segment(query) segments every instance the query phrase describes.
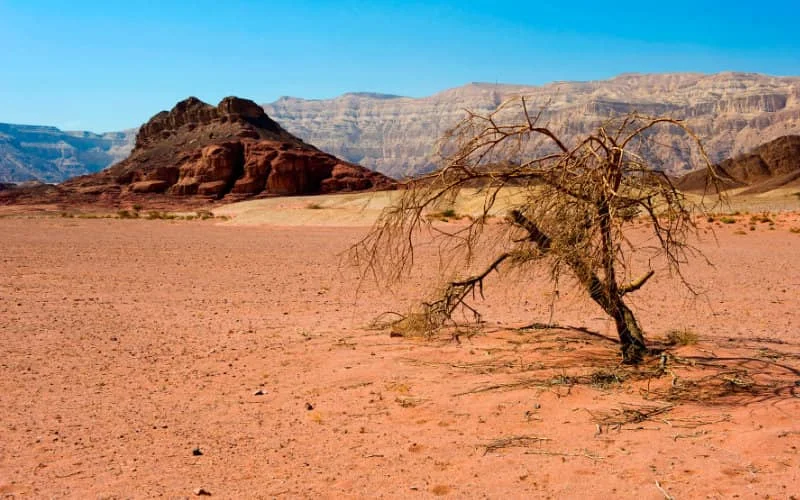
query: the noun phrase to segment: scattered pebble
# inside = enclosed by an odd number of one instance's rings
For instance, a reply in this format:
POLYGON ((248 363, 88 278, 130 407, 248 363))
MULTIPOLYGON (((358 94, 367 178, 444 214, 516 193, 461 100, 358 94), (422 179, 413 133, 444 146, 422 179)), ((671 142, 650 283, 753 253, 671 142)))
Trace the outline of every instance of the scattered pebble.
POLYGON ((197 447, 192 450, 192 455, 195 456, 202 456, 203 454, 202 450, 198 447, 197 447))
POLYGON ((203 488, 198 488, 194 490, 194 494, 197 496, 211 496, 211 493, 207 490, 203 488))

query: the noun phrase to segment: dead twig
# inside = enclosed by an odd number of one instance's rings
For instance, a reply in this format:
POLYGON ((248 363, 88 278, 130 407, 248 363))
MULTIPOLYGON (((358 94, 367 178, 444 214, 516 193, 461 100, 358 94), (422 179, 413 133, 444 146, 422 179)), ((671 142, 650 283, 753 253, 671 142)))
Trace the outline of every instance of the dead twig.
POLYGON ((703 436, 708 434, 710 432, 706 430, 702 430, 691 434, 677 434, 673 435, 673 441, 677 441, 679 439, 694 438, 703 436))
POLYGON ((83 470, 78 470, 78 471, 71 473, 63 475, 55 475, 55 477, 60 479, 62 478, 66 478, 78 475, 79 474, 83 473, 83 470))
POLYGON ((624 405, 623 407, 613 409, 609 412, 597 415, 589 411, 597 425, 620 430, 624 425, 641 423, 651 419, 655 416, 665 414, 673 409, 675 405, 669 404, 662 406, 657 406, 643 405, 639 406, 633 405, 624 405))
POLYGON ((665 500, 675 500, 673 496, 672 496, 663 488, 659 482, 660 481, 655 481, 655 484, 657 488, 664 496, 665 500))
POLYGON ((587 449, 579 453, 574 453, 556 452, 541 450, 527 450, 524 454, 537 455, 555 456, 572 457, 583 457, 588 458, 594 461, 599 461, 604 459, 605 457, 590 453, 587 449))
POLYGON ((520 436, 513 436, 496 439, 485 446, 484 455, 502 449, 510 447, 525 447, 546 441, 550 441, 550 438, 536 436, 522 435, 520 436))

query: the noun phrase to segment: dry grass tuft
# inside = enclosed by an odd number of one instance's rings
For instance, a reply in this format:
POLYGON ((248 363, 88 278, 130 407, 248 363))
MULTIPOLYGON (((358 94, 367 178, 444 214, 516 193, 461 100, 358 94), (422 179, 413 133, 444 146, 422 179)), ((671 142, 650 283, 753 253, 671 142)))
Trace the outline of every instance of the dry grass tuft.
POLYGON ((666 336, 666 343, 670 345, 696 345, 700 337, 694 331, 687 329, 679 330, 675 329, 668 332, 666 336))
POLYGON ((546 441, 550 441, 550 439, 548 438, 536 436, 520 435, 522 436, 513 436, 496 439, 485 446, 484 455, 502 449, 512 447, 526 447, 546 441))
POLYGON ((412 312, 391 324, 391 331, 390 335, 396 337, 406 337, 410 338, 417 337, 421 337, 430 338, 439 326, 433 319, 430 314, 423 312, 412 312))
POLYGON ((432 212, 427 215, 427 220, 439 220, 444 222, 448 222, 451 219, 457 220, 463 217, 452 208, 448 208, 440 211, 432 212))

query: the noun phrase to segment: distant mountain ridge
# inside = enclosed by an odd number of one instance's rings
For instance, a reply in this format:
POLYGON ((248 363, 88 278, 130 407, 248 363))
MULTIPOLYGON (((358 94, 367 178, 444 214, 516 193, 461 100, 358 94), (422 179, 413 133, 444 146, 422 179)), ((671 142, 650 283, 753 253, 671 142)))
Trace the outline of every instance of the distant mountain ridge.
MULTIPOLYGON (((800 77, 777 77, 747 73, 681 74, 624 74, 609 80, 584 82, 556 82, 541 86, 473 83, 423 98, 384 96, 376 97, 366 93, 349 93, 333 99, 314 100, 286 97, 264 105, 266 112, 290 132, 330 153, 394 177, 428 171, 436 165, 435 145, 438 138, 464 116, 464 109, 489 113, 510 96, 521 94, 528 96, 532 103, 546 108, 541 119, 568 140, 591 131, 607 117, 635 111, 646 114, 685 119, 703 140, 713 163, 741 154, 780 136, 800 133, 800 77)), ((653 137, 655 143, 667 146, 644 152, 652 159, 661 163, 667 172, 678 176, 698 166, 685 150, 673 148, 681 143, 674 131, 662 131, 653 137)))
POLYGON ((0 123, 0 182, 16 182, 34 180, 46 182, 59 182, 71 177, 101 170, 127 157, 131 150, 135 139, 136 129, 101 134, 79 131, 63 131, 55 127, 0 123))
MULTIPOLYGON (((437 140, 464 115, 465 108, 480 112, 491 112, 505 99, 516 94, 528 95, 532 103, 547 107, 541 119, 568 140, 591 131, 602 121, 612 115, 634 111, 683 119, 700 135, 713 163, 737 156, 781 136, 800 134, 800 77, 778 77, 748 73, 698 74, 694 73, 652 74, 628 73, 608 80, 584 82, 555 82, 540 86, 481 83, 472 83, 425 97, 415 98, 369 92, 353 92, 331 99, 308 99, 284 97, 262 106, 268 114, 290 133, 330 154, 397 178, 430 170, 436 166, 435 144, 437 140)), ((74 176, 98 171, 126 158, 134 146, 136 129, 104 134, 85 132, 64 132, 52 127, 0 124, 0 183, 37 179, 48 182, 58 182, 74 176)), ((668 131, 662 131, 652 139, 663 146, 643 152, 672 175, 679 176, 700 165, 681 146, 680 137, 668 131)))

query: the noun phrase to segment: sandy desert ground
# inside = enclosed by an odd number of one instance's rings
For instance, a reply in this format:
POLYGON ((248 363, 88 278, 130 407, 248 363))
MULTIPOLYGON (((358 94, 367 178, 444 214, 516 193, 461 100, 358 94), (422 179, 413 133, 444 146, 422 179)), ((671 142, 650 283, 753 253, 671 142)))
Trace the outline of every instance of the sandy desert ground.
POLYGON ((575 289, 567 287, 553 304, 552 289, 536 274, 522 276, 511 286, 497 276, 487 283, 484 328, 457 343, 447 336, 431 340, 395 337, 371 324, 382 311, 405 311, 426 289, 437 259, 421 257, 421 266, 400 286, 390 292, 365 279, 341 255, 364 232, 380 200, 345 196, 317 199, 261 200, 215 210, 233 217, 228 221, 114 220, 12 215, 0 219, 0 498, 185 498, 207 493, 217 498, 381 497, 408 498, 800 498, 800 233, 800 217, 790 213, 772 215, 773 225, 741 214, 733 225, 702 221, 700 246, 716 266, 693 262, 687 272, 703 293, 695 298, 660 272, 635 298, 635 309, 653 344, 666 348, 667 369, 660 373, 658 356, 637 369, 620 365, 611 323, 575 289), (664 341, 671 330, 697 335, 697 344, 668 346, 664 341))

